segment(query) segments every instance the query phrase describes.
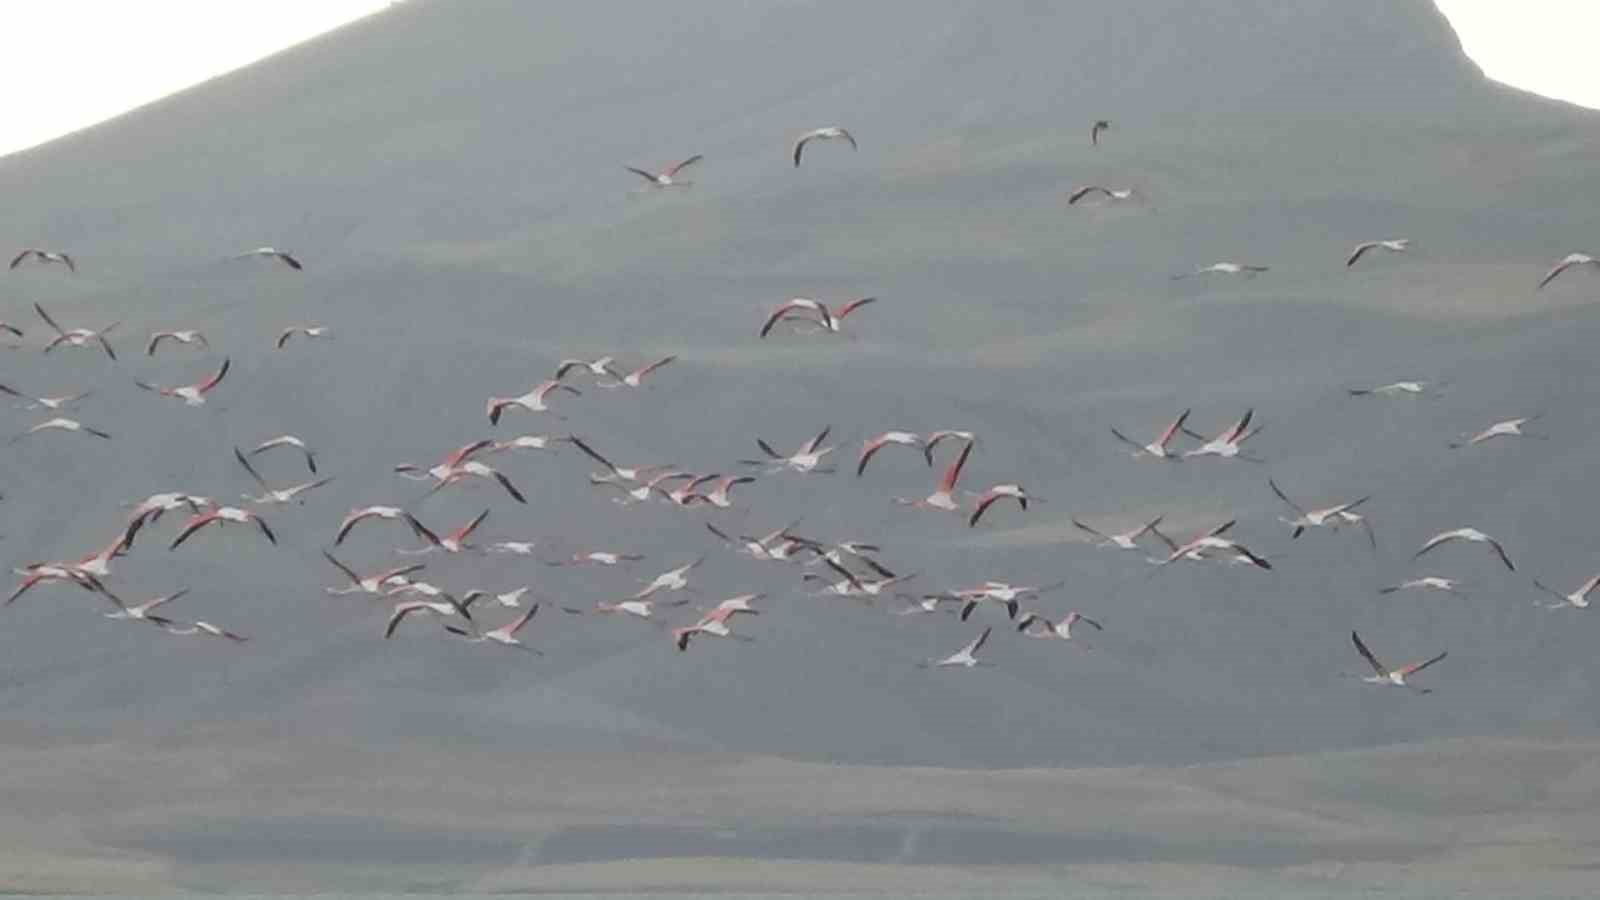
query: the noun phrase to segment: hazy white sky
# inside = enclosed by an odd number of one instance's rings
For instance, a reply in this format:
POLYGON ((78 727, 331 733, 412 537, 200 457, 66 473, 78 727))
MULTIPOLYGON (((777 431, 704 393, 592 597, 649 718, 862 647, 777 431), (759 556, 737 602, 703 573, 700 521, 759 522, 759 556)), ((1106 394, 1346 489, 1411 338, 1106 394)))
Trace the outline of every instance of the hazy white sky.
MULTIPOLYGON (((9 86, 6 116, 0 119, 0 154, 28 147, 112 116, 254 60, 388 5, 389 0, 172 0, 2 0, 7 41, 0 51, 0 82, 9 86)), ((1600 34, 1600 0, 1436 0, 1460 33, 1465 48, 1490 77, 1536 92, 1600 109, 1600 54, 1593 50, 1594 35, 1600 34)))

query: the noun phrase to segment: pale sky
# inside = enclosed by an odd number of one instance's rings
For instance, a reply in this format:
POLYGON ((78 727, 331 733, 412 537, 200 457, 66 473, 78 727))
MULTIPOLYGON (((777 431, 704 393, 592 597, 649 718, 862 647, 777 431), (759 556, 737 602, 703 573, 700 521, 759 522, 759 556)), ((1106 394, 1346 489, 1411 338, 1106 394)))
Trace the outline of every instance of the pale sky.
MULTIPOLYGON (((7 112, 0 120, 0 154, 22 149, 116 115, 259 58, 389 5, 387 0, 203 0, 8 0, 0 2, 8 40, 0 48, 0 82, 9 86, 7 112)), ((1460 33, 1464 47, 1490 77, 1530 91, 1600 109, 1600 54, 1593 50, 1594 35, 1600 34, 1600 0, 1436 0, 1460 33)))

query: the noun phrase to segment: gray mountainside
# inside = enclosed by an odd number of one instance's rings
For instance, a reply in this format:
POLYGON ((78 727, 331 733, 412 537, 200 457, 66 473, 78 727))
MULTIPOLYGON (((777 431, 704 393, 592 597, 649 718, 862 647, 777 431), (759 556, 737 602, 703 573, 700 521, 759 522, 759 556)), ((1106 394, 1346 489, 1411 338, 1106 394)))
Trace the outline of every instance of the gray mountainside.
MULTIPOLYGON (((1600 568, 1592 533, 1598 282, 1582 271, 1533 291, 1551 261, 1600 246, 1600 118, 1486 83, 1431 4, 1418 0, 573 4, 415 1, 83 133, 0 160, 0 247, 70 251, 80 272, 30 265, 4 276, 0 315, 29 331, 0 361, 3 382, 41 395, 95 389, 73 415, 116 436, 33 435, 0 456, 0 550, 11 564, 78 557, 112 539, 131 500, 174 489, 230 500, 254 488, 230 451, 288 431, 308 439, 333 482, 299 506, 265 508, 280 547, 238 528, 203 533, 169 553, 176 514, 147 529, 110 582, 128 600, 189 588, 172 610, 249 634, 249 644, 187 640, 99 618, 101 600, 62 585, 40 585, 2 612, 0 718, 31 733, 91 738, 269 733, 293 740, 539 751, 681 750, 774 753, 808 761, 989 767, 1185 763, 1461 736, 1594 736, 1599 622, 1580 610, 1539 610, 1530 577, 1567 589, 1600 568), (995 608, 967 623, 801 593, 799 570, 750 562, 713 543, 699 509, 615 506, 587 484, 588 460, 570 449, 495 457, 531 502, 473 485, 433 494, 389 471, 492 433, 579 432, 620 463, 676 462, 696 471, 732 471, 760 437, 788 449, 829 424, 840 444, 838 474, 769 476, 738 491, 745 510, 711 516, 732 532, 765 533, 800 517, 807 535, 875 541, 918 592, 995 580, 1068 585, 1039 603, 1054 616, 1076 608, 1106 625, 1081 646, 1018 639, 995 608), (539 539, 551 557, 599 546, 648 555, 630 570, 555 569, 521 557, 428 557, 428 580, 458 591, 531 585, 548 603, 524 634, 542 658, 449 641, 429 624, 381 640, 387 605, 322 593, 338 575, 318 556, 351 506, 393 502, 444 530, 492 508, 478 540, 539 539), (751 590, 770 593, 745 642, 706 641, 679 655, 663 631, 637 621, 564 616, 553 608, 621 598, 648 576, 706 553, 697 605, 751 590), (978 526, 890 501, 929 493, 936 476, 912 453, 884 453, 860 481, 851 472, 858 441, 887 428, 979 431, 964 486, 1017 480, 1045 500, 1026 512, 1000 505, 978 526), (1179 536, 1236 516, 1235 534, 1275 568, 1149 564, 1081 542, 1068 517, 1119 529, 1160 513, 1179 536), (523 392, 568 355, 679 356, 640 391, 594 390, 488 426, 483 398, 523 392), (1133 462, 1107 429, 1147 435, 1187 406, 1195 429, 1214 434, 1250 406, 1266 429, 1251 445, 1265 461, 1133 462), (755 335, 765 311, 791 296, 879 296, 837 336, 755 335), (1267 476, 1309 506, 1369 494, 1378 552, 1353 528, 1290 539, 1267 476), (1394 664, 1448 650, 1426 698, 1359 685, 1351 628, 1394 664), (68 327, 117 321, 118 362, 83 350, 41 354, 36 300, 68 327), (1459 545, 1410 561, 1429 534, 1467 524, 1503 540, 1519 571, 1459 545), (180 385, 208 375, 225 354, 233 371, 199 410, 137 390, 132 379, 180 385), (1448 449, 1459 434, 1538 411, 1549 438, 1448 449), (913 664, 955 650, 989 623, 991 669, 928 672, 913 664), (703 152, 689 189, 652 191, 622 166, 658 167, 703 152), (1066 194, 1087 183, 1137 187, 1146 203, 1067 207, 1066 194), (850 127, 861 145, 812 144, 798 170, 787 157, 795 134, 828 123, 850 127), (1443 383, 1435 397, 1367 399, 1345 391, 1406 378, 1443 383), (141 353, 150 330, 200 327, 212 346, 141 353), (1464 594, 1376 592, 1415 573, 1461 577, 1464 594), (1220 259, 1271 266, 1259 278, 1170 279, 1220 259), (1412 252, 1342 263, 1356 241, 1409 236, 1412 252), (226 256, 266 243, 297 252, 306 271, 226 256), (298 322, 329 325, 331 340, 271 346, 279 329, 298 322), (1099 117, 1114 124, 1092 148, 1087 129, 1099 117)), ((356 530, 339 555, 365 573, 412 540, 388 522, 356 530)), ((261 458, 269 480, 299 477, 293 457, 261 458)), ((10 434, 48 416, 5 409, 10 434)))

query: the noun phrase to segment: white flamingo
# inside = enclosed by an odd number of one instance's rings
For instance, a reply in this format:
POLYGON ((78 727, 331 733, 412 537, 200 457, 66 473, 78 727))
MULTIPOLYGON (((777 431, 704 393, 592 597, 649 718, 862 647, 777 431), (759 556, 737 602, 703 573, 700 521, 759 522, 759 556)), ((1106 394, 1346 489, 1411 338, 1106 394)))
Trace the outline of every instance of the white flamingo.
POLYGON ((1097 547, 1113 547, 1124 550, 1138 550, 1138 539, 1156 528, 1163 520, 1165 516, 1157 516, 1140 526, 1125 532, 1114 534, 1104 533, 1089 526, 1074 517, 1069 519, 1074 526, 1100 540, 1097 547))
POLYGON ((1447 656, 1447 652, 1443 652, 1431 658, 1396 669, 1391 670, 1378 661, 1356 632, 1352 631, 1351 636, 1356 649, 1374 670, 1375 674, 1361 678, 1364 682, 1382 685, 1405 687, 1419 693, 1430 693, 1429 689, 1415 687, 1407 683, 1407 678, 1443 659, 1447 656))
POLYGON ((38 260, 41 265, 56 264, 63 266, 75 275, 76 268, 74 259, 69 254, 36 248, 27 248, 18 253, 10 262, 9 269, 14 270, 30 257, 38 260))
POLYGON ((919 434, 896 430, 889 430, 865 441, 858 458, 857 477, 862 476, 869 461, 883 448, 890 445, 897 445, 913 447, 921 449, 925 446, 925 442, 919 434))
POLYGON ((561 390, 576 395, 581 395, 578 390, 554 380, 547 380, 536 385, 523 395, 511 397, 490 397, 487 402, 486 411, 492 425, 497 425, 503 411, 509 407, 520 408, 529 412, 543 412, 552 409, 545 402, 547 396, 554 391, 561 390))
POLYGON ((292 325, 282 330, 274 343, 277 350, 282 350, 293 336, 302 335, 308 339, 317 339, 329 336, 330 330, 327 326, 313 325, 292 325))
POLYGON ((1474 528, 1467 527, 1442 532, 1429 539, 1412 558, 1418 558, 1435 548, 1448 542, 1459 540, 1470 542, 1487 544, 1492 548, 1508 570, 1515 571, 1515 567, 1501 544, 1490 536, 1474 528))
POLYGON ((64 417, 55 417, 32 427, 22 434, 13 438, 11 442, 14 443, 24 437, 48 430, 60 430, 86 433, 104 439, 111 439, 111 434, 99 429, 85 425, 77 420, 64 417))
POLYGON ((951 655, 940 659, 919 663, 919 667, 926 668, 961 667, 967 668, 992 665, 986 662, 978 660, 976 656, 988 639, 992 631, 992 627, 985 627, 983 631, 973 640, 951 655))
POLYGON ((1538 439, 1548 439, 1547 435, 1526 433, 1523 426, 1542 417, 1542 413, 1534 415, 1496 422, 1463 442, 1454 442, 1449 445, 1454 449, 1479 444, 1497 437, 1508 436, 1528 437, 1538 439))
POLYGON ((324 588, 327 593, 333 595, 343 595, 355 593, 362 593, 377 596, 384 595, 386 588, 404 583, 408 575, 414 574, 425 569, 426 564, 416 563, 388 569, 369 576, 362 576, 337 559, 329 551, 324 550, 321 555, 350 580, 352 586, 345 588, 324 588))
POLYGON ((811 130, 803 134, 794 142, 792 155, 794 167, 800 167, 803 150, 808 143, 814 140, 829 141, 842 139, 848 142, 853 149, 859 149, 856 140, 846 129, 836 126, 828 126, 811 130))
POLYGON ((219 384, 230 370, 230 360, 225 357, 218 370, 208 378, 198 383, 171 388, 155 386, 138 380, 134 382, 138 387, 164 396, 183 400, 185 404, 192 407, 201 406, 206 402, 205 395, 219 384))
POLYGON ((1564 594, 1545 585, 1537 579, 1533 580, 1534 585, 1542 591, 1558 598, 1557 602, 1544 605, 1549 609, 1564 608, 1568 607, 1582 609, 1590 606, 1589 596, 1600 584, 1600 573, 1580 584, 1573 592, 1564 594))
POLYGON ((278 260, 297 272, 303 269, 303 265, 295 256, 288 252, 282 251, 270 246, 263 246, 236 255, 230 258, 236 260, 251 258, 265 258, 278 260))
POLYGON ((1394 253, 1406 253, 1410 243, 1409 239, 1389 239, 1385 240, 1368 241, 1358 244, 1348 256, 1345 263, 1347 268, 1351 267, 1364 255, 1370 251, 1377 249, 1381 249, 1394 253))
POLYGON ((680 180, 676 177, 680 171, 702 160, 702 155, 696 154, 659 172, 654 172, 632 167, 623 167, 628 171, 638 175, 650 182, 653 186, 662 188, 671 187, 684 187, 692 185, 691 181, 680 180))
POLYGON ((1539 282, 1537 289, 1541 289, 1567 270, 1580 266, 1586 266, 1600 268, 1600 258, 1582 253, 1571 253, 1555 265, 1539 282))
POLYGON ((1148 456, 1152 458, 1174 460, 1180 458, 1177 454, 1169 450, 1168 446, 1178 432, 1183 430, 1191 410, 1186 408, 1158 435, 1156 439, 1147 444, 1141 444, 1123 434, 1114 427, 1109 428, 1114 436, 1124 443, 1134 448, 1133 458, 1148 456))
POLYGON ((248 452, 247 456, 254 457, 268 450, 279 447, 293 447, 300 451, 310 472, 316 475, 317 471, 316 457, 311 448, 301 439, 295 436, 286 434, 263 441, 248 452))

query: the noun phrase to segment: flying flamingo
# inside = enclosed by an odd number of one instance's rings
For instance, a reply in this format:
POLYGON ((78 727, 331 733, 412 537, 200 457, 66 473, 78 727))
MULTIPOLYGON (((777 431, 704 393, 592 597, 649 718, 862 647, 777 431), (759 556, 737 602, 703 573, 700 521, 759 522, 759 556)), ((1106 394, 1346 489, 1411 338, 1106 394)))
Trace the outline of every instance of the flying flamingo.
POLYGON ((1142 445, 1123 434, 1114 427, 1110 429, 1114 436, 1124 443, 1135 448, 1134 459, 1147 455, 1154 458, 1173 460, 1181 458, 1176 454, 1168 450, 1168 446, 1178 432, 1183 429, 1191 410, 1186 408, 1179 416, 1168 425, 1154 441, 1142 445))
POLYGON ((407 511, 398 507, 376 505, 352 509, 342 521, 338 529, 334 542, 335 546, 340 545, 355 526, 361 522, 373 519, 404 520, 415 531, 421 527, 415 517, 407 511))
POLYGON ((56 417, 34 426, 23 433, 13 438, 11 442, 14 443, 24 437, 46 430, 62 430, 72 432, 81 432, 105 439, 111 439, 111 435, 106 432, 83 424, 76 420, 63 417, 56 417))
POLYGON ((1328 526, 1336 526, 1339 521, 1339 514, 1355 508, 1370 499, 1370 495, 1345 503, 1329 507, 1310 510, 1306 510, 1289 498, 1273 480, 1269 478, 1269 486, 1279 499, 1291 507, 1297 514, 1296 519, 1278 518, 1282 522, 1289 525, 1293 528, 1291 539, 1297 538, 1308 528, 1328 526))
POLYGON ((1380 663, 1362 641, 1357 633, 1352 631, 1351 635, 1353 643, 1360 654, 1374 669, 1375 675, 1363 677, 1363 681, 1368 683, 1406 687, 1418 693, 1430 693, 1429 689, 1415 687, 1408 684, 1406 678, 1445 658, 1448 652, 1443 652, 1429 659, 1408 665, 1398 669, 1390 670, 1380 663))
POLYGON ((689 187, 693 182, 680 180, 675 177, 680 171, 702 160, 702 155, 696 154, 659 172, 652 172, 632 167, 623 167, 628 171, 638 175, 650 182, 653 186, 661 188, 672 187, 689 187))
POLYGON ((1081 622, 1099 631, 1104 628, 1094 620, 1082 615, 1075 610, 1058 622, 1054 622, 1039 613, 1025 613, 1018 622, 1017 630, 1026 636, 1040 638, 1056 638, 1064 640, 1071 640, 1073 636, 1071 631, 1074 624, 1081 622))
POLYGON ((25 576, 7 599, 4 605, 11 605, 24 593, 37 584, 47 581, 61 581, 73 583, 86 590, 102 593, 106 593, 106 589, 97 577, 66 564, 58 563, 37 563, 22 568, 12 569, 14 573, 25 576))
POLYGON ((532 541, 499 541, 488 545, 484 548, 486 552, 525 556, 533 555, 538 542, 532 541))
POLYGON ((899 504, 952 512, 959 510, 962 504, 955 498, 954 493, 961 472, 975 444, 969 440, 964 446, 961 452, 946 470, 934 493, 920 500, 904 498, 895 498, 895 502, 899 504))
POLYGON ((365 577, 359 575, 324 549, 322 556, 350 580, 351 586, 347 588, 325 588, 326 592, 333 595, 342 595, 354 593, 363 593, 373 595, 381 595, 385 593, 384 588, 404 581, 406 576, 424 570, 427 565, 419 563, 393 568, 365 577))
POLYGON ((692 473, 672 471, 661 471, 630 489, 618 480, 596 476, 591 473, 590 480, 592 485, 608 487, 620 491, 625 496, 612 499, 620 505, 628 506, 647 501, 653 492, 659 491, 666 492, 659 486, 666 481, 696 477, 692 473))
POLYGON ((403 554, 413 555, 424 554, 438 550, 448 553, 459 553, 474 549, 467 541, 471 534, 479 527, 489 514, 490 510, 485 509, 470 521, 448 533, 442 539, 413 518, 410 522, 415 533, 426 542, 427 546, 417 550, 398 550, 403 554))
MULTIPOLYGON (((760 438, 755 439, 758 446, 767 456, 776 461, 769 470, 774 472, 786 469, 801 473, 808 473, 812 472, 825 473, 833 471, 831 467, 820 467, 823 458, 833 451, 836 447, 819 447, 831 431, 830 425, 824 429, 789 456, 784 456, 775 451, 767 442, 760 438)), ((745 465, 768 465, 767 461, 755 460, 744 460, 745 465)))
POLYGON ((664 572, 648 582, 646 586, 629 599, 640 600, 648 598, 661 591, 676 591, 689 589, 688 574, 704 562, 706 557, 703 555, 688 564, 664 572))
MULTIPOLYGON (((491 466, 476 460, 468 460, 449 469, 445 475, 437 480, 436 484, 427 492, 429 495, 450 485, 468 478, 478 478, 493 481, 503 488, 516 502, 525 504, 527 500, 506 475, 491 466)), ((404 466, 397 466, 396 471, 408 471, 404 466)))
POLYGON ((157 616, 150 616, 149 621, 159 626, 169 634, 179 636, 193 636, 223 638, 235 643, 247 642, 248 638, 205 621, 197 620, 191 623, 182 623, 157 616))
POLYGON ((1220 262, 1199 267, 1190 272, 1172 276, 1172 280, 1180 280, 1190 277, 1211 274, 1243 275, 1251 276, 1270 270, 1268 266, 1242 264, 1235 262, 1220 262))
POLYGON ((607 551, 588 551, 575 553, 566 560, 547 560, 546 564, 552 566, 596 565, 608 567, 616 566, 626 562, 636 562, 644 559, 644 555, 620 553, 607 551))
POLYGON ((1260 431, 1260 425, 1254 431, 1248 430, 1253 417, 1253 409, 1247 409, 1246 413, 1233 425, 1221 432, 1218 436, 1183 454, 1184 458, 1213 455, 1226 459, 1237 458, 1259 461, 1241 455, 1241 445, 1260 431))
POLYGON ((622 387, 639 388, 644 378, 664 366, 676 360, 677 355, 669 355, 625 374, 620 373, 613 369, 607 368, 607 375, 613 380, 596 382, 599 387, 611 389, 622 387))
POLYGON ((1381 396, 1418 395, 1424 393, 1427 383, 1420 381, 1399 381, 1372 388, 1347 388, 1347 393, 1353 396, 1381 396))
POLYGON ((1030 496, 1019 484, 997 484, 984 491, 976 500, 974 509, 968 519, 968 527, 975 527, 981 517, 993 505, 1003 499, 1014 499, 1025 512, 1030 501, 1038 502, 1038 498, 1030 496))
POLYGON ((171 340, 180 344, 198 344, 204 348, 209 349, 209 345, 204 335, 197 330, 189 329, 187 330, 159 331, 153 333, 147 346, 147 356, 153 356, 163 340, 171 340))
POLYGON ((1554 266, 1541 280, 1538 285, 1538 289, 1541 289, 1564 272, 1576 266, 1588 266, 1600 268, 1600 259, 1584 253, 1571 253, 1554 266))
POLYGON ((121 322, 114 322, 97 331, 83 328, 68 330, 61 328, 39 303, 35 301, 34 308, 37 314, 57 333, 57 337, 51 340, 43 350, 47 353, 61 345, 80 348, 90 346, 90 341, 96 341, 111 360, 116 361, 115 352, 106 336, 110 332, 119 326, 121 322))
POLYGON ((649 473, 672 468, 672 464, 631 467, 619 467, 600 454, 589 444, 581 438, 574 435, 567 439, 582 452, 611 472, 611 476, 591 476, 591 481, 597 483, 601 481, 620 481, 640 482, 649 473))
POLYGON ((555 380, 562 380, 571 370, 582 369, 595 378, 608 377, 612 376, 611 364, 615 361, 615 357, 607 355, 592 360, 572 359, 565 359, 561 360, 554 375, 555 380))
POLYGON ((854 150, 859 148, 853 136, 846 129, 836 126, 828 126, 815 129, 802 134, 795 142, 793 148, 793 161, 796 168, 800 166, 803 149, 811 141, 815 140, 828 141, 842 139, 848 142, 854 150))
POLYGON ((695 492, 699 486, 718 479, 722 477, 720 473, 694 476, 676 488, 669 490, 662 487, 654 488, 669 502, 678 506, 689 506, 700 496, 695 492))
POLYGON ((51 397, 32 397, 21 393, 5 385, 0 384, 0 392, 30 402, 23 408, 28 409, 44 408, 58 411, 66 409, 72 404, 91 395, 94 391, 84 391, 73 394, 51 397))
POLYGON ((299 495, 325 485, 331 481, 332 477, 326 477, 280 489, 272 489, 249 462, 243 453, 236 446, 235 451, 236 459, 264 492, 261 496, 242 495, 243 499, 258 504, 285 504, 293 502, 304 502, 299 495))
POLYGON ((728 492, 736 485, 756 482, 755 476, 722 476, 716 478, 712 490, 705 492, 698 492, 687 494, 684 505, 691 505, 695 502, 703 502, 720 509, 727 509, 734 506, 728 492))
POLYGON ((385 629, 384 635, 385 639, 391 638, 400 624, 408 617, 420 611, 440 616, 457 615, 470 622, 472 618, 469 610, 452 596, 441 592, 442 600, 414 600, 402 601, 394 607, 385 629))
POLYGON ((1600 584, 1600 573, 1590 578, 1569 594, 1564 594, 1546 586, 1537 579, 1533 580, 1534 585, 1542 591, 1555 597, 1559 600, 1552 604, 1546 604, 1546 608, 1551 609, 1568 607, 1582 609, 1591 605, 1588 597, 1600 584))
POLYGON ((799 520, 787 526, 762 537, 740 536, 737 540, 721 530, 712 523, 706 522, 706 529, 721 540, 741 553, 759 561, 788 561, 796 548, 803 546, 804 542, 788 534, 789 530, 798 526, 799 520))
POLYGON ((445 630, 462 637, 473 643, 493 642, 501 645, 542 655, 540 651, 525 644, 516 637, 517 632, 525 626, 539 610, 540 603, 532 603, 524 613, 510 623, 494 629, 480 632, 475 629, 471 632, 450 624, 444 625, 445 630))
POLYGON ((263 246, 235 255, 229 259, 237 260, 251 258, 268 258, 280 261, 295 271, 303 270, 303 264, 293 255, 270 246, 263 246))
POLYGON ((1547 435, 1528 433, 1522 430, 1523 426, 1542 417, 1542 412, 1534 415, 1497 422, 1463 442, 1452 442, 1449 447, 1456 448, 1471 446, 1502 436, 1516 436, 1547 440, 1547 435))
POLYGON ((9 332, 19 339, 24 337, 24 332, 21 328, 4 321, 0 321, 0 331, 9 332))
POLYGON ((1101 133, 1110 129, 1112 125, 1110 121, 1101 119, 1094 122, 1091 128, 1091 142, 1093 146, 1098 146, 1098 139, 1101 133))
POLYGON ((863 297, 849 301, 835 312, 830 310, 826 304, 809 298, 792 298, 779 305, 765 320, 758 336, 765 338, 779 321, 792 320, 797 318, 809 320, 807 313, 817 316, 816 323, 823 332, 840 333, 844 319, 854 311, 876 301, 876 297, 863 297))
POLYGON ((521 599, 530 589, 527 585, 513 590, 500 593, 491 593, 479 590, 468 591, 463 598, 463 606, 468 606, 479 598, 491 598, 502 607, 511 608, 521 608, 521 599))
POLYGON ((169 546, 169 550, 174 550, 196 532, 205 526, 215 523, 220 525, 229 523, 240 524, 250 523, 255 525, 273 546, 277 543, 275 536, 265 521, 258 515, 252 511, 226 506, 219 506, 209 511, 192 517, 169 546))
POLYGON ((325 326, 313 325, 292 325, 282 330, 275 342, 275 347, 280 350, 284 348, 292 337, 296 335, 302 335, 309 339, 326 338, 329 333, 329 328, 325 326))
POLYGON ((309 446, 301 439, 292 435, 282 435, 262 442, 248 452, 247 456, 254 457, 268 450, 278 447, 292 447, 298 449, 303 455, 308 469, 312 474, 317 474, 316 456, 309 446))
POLYGON ((1369 241, 1358 244, 1349 255, 1345 263, 1347 268, 1353 266, 1364 254, 1376 249, 1381 249, 1394 253, 1402 253, 1407 252, 1409 245, 1409 239, 1391 239, 1386 240, 1369 241))
POLYGON ((697 635, 704 635, 748 641, 753 640, 747 636, 733 634, 728 623, 736 614, 758 614, 758 611, 748 606, 748 601, 763 595, 745 595, 724 602, 690 626, 674 629, 673 634, 674 643, 680 651, 686 651, 691 640, 697 635))
MULTIPOLYGON (((626 615, 649 620, 654 618, 654 607, 658 604, 673 607, 680 607, 687 604, 689 600, 664 601, 652 599, 630 599, 614 602, 598 601, 590 612, 596 615, 626 615)), ((571 607, 562 607, 563 611, 572 614, 584 614, 583 610, 571 607)))
POLYGON ((1426 576, 1407 580, 1395 585, 1385 587, 1380 589, 1378 593, 1386 595, 1405 590, 1419 589, 1424 590, 1438 590, 1453 594, 1459 594, 1458 588, 1460 584, 1459 580, 1436 576, 1426 576))
POLYGON ((411 480, 422 481, 432 480, 443 481, 455 475, 462 465, 474 455, 493 446, 494 439, 485 438, 471 442, 452 451, 439 463, 426 469, 416 464, 402 463, 394 466, 394 471, 411 480))
POLYGON ((571 436, 547 435, 539 435, 529 434, 503 440, 496 440, 484 451, 493 454, 513 450, 553 450, 556 443, 568 442, 572 440, 571 436))
POLYGON ((35 248, 26 248, 19 253, 10 261, 9 270, 15 270, 26 260, 31 257, 38 260, 41 265, 54 264, 62 265, 72 273, 76 272, 75 262, 71 256, 65 253, 51 251, 35 248))
POLYGON ((506 407, 517 407, 530 412, 543 412, 551 409, 545 402, 545 398, 553 391, 562 390, 575 395, 581 395, 578 390, 555 380, 547 380, 536 385, 525 394, 513 397, 490 397, 487 402, 486 411, 492 425, 497 425, 503 411, 506 407))
POLYGON ((1235 524, 1235 520, 1229 520, 1182 545, 1177 544, 1158 530, 1153 531, 1166 542, 1171 549, 1170 555, 1163 559, 1154 561, 1161 567, 1180 560, 1203 561, 1208 550, 1224 550, 1233 553, 1236 558, 1262 569, 1272 569, 1270 563, 1250 551, 1241 544, 1221 536, 1235 524))
POLYGON ((1091 194, 1097 193, 1102 195, 1112 202, 1121 202, 1129 200, 1136 196, 1136 191, 1131 188, 1114 189, 1096 185, 1089 185, 1078 189, 1069 195, 1068 202, 1069 206, 1077 204, 1091 194))
POLYGON ((103 613, 104 618, 116 620, 139 621, 152 621, 155 617, 148 615, 152 610, 187 595, 188 590, 184 589, 168 595, 159 596, 140 604, 130 606, 123 603, 120 599, 109 593, 105 594, 106 598, 116 607, 115 611, 103 613))
POLYGON ((1069 519, 1074 526, 1100 540, 1099 547, 1114 547, 1124 550, 1133 550, 1138 549, 1137 543, 1138 538, 1151 531, 1163 520, 1164 516, 1158 516, 1139 527, 1119 534, 1107 534, 1097 530, 1083 523, 1074 517, 1069 519))
POLYGON ((862 475, 869 461, 884 447, 892 444, 920 448, 926 446, 923 438, 918 434, 904 431, 890 430, 870 439, 865 442, 858 458, 857 473, 858 478, 862 475))
POLYGON ((959 439, 970 445, 976 443, 977 437, 974 432, 961 430, 938 430, 927 435, 923 449, 925 458, 930 468, 934 463, 934 451, 939 444, 945 441, 959 439))
POLYGON ((923 662, 918 664, 921 668, 961 667, 968 668, 991 665, 977 659, 975 654, 982 648, 992 632, 992 627, 986 627, 983 631, 973 640, 954 653, 941 659, 923 662))
POLYGON ((1501 544, 1490 536, 1476 529, 1468 527, 1441 532, 1429 539, 1413 558, 1418 558, 1436 547, 1448 542, 1456 540, 1489 544, 1509 571, 1515 571, 1515 567, 1501 544))
POLYGON ((158 387, 136 379, 134 383, 140 388, 157 393, 163 396, 182 399, 187 406, 202 406, 205 402, 205 395, 224 379, 230 367, 230 360, 225 358, 216 372, 207 379, 199 383, 172 388, 158 387))

